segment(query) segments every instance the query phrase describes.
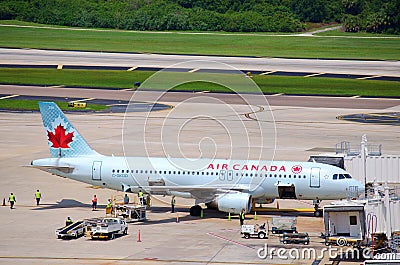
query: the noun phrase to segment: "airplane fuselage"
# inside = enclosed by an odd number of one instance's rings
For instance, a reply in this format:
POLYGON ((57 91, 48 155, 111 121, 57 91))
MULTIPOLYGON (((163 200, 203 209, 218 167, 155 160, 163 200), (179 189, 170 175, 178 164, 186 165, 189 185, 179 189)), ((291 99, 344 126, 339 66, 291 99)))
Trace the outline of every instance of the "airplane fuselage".
MULTIPOLYGON (((171 159, 161 158, 97 156, 89 157, 47 158, 32 161, 32 165, 52 167, 44 170, 54 174, 90 184, 117 190, 136 192, 141 188, 150 193, 158 193, 161 187, 168 194, 173 194, 173 188, 186 187, 221 187, 221 189, 244 190, 255 199, 289 198, 294 199, 320 199, 320 200, 345 198, 348 194, 350 187, 355 187, 362 189, 357 181, 350 178, 334 179, 333 174, 348 175, 346 171, 333 166, 319 163, 309 162, 275 161, 231 161, 215 159, 211 163, 205 159, 200 159, 196 164, 203 166, 199 169, 186 169, 179 166, 179 159, 175 159, 171 164, 171 159), (54 169, 58 167, 68 167, 72 170, 64 170, 54 169), (172 188, 168 192, 168 187, 172 188)), ((197 197, 188 192, 187 197, 197 197)))

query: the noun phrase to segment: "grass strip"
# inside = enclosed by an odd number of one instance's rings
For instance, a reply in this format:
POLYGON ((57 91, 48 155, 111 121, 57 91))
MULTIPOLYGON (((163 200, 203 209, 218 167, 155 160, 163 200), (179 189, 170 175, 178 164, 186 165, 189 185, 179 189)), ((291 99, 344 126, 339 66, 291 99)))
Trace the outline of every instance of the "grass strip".
POLYGON ((192 54, 215 55, 242 56, 276 57, 299 58, 325 58, 395 60, 400 60, 400 38, 396 37, 390 38, 361 38, 325 37, 321 36, 316 37, 289 35, 285 36, 270 34, 232 34, 220 32, 213 32, 190 34, 192 32, 145 32, 98 30, 66 30, 58 28, 34 28, 0 27, 0 35, 5 37, 0 39, 0 47, 52 49, 63 50, 111 51, 118 52, 140 52, 178 54, 192 54))
MULTIPOLYGON (((39 106, 38 104, 39 100, 27 100, 7 99, 2 99, 4 100, 0 100, 0 109, 19 110, 39 110, 39 106)), ((55 103, 59 106, 61 110, 76 111, 99 111, 106 110, 110 107, 104 105, 87 103, 87 107, 85 108, 74 108, 68 107, 68 102, 57 102, 55 103)))
MULTIPOLYGON (((267 76, 255 75, 252 79, 258 86, 263 93, 268 94, 280 93, 289 94, 300 94, 350 96, 393 97, 400 97, 400 82, 390 81, 365 80, 332 78, 314 77, 310 78, 300 77, 267 76)), ((0 68, 0 83, 5 84, 27 84, 36 85, 59 86, 99 87, 121 89, 132 88, 135 82, 143 82, 156 72, 139 71, 91 70, 75 70, 37 69, 16 69, 0 68)), ((206 80, 227 80, 229 81, 220 83, 227 83, 231 82, 232 87, 238 87, 236 81, 241 79, 239 75, 221 74, 169 73, 153 81, 151 86, 147 85, 145 89, 171 89, 164 84, 179 84, 172 87, 172 90, 226 92, 232 92, 230 88, 224 86, 216 83, 210 83, 206 80), (206 81, 199 81, 187 82, 180 85, 180 80, 187 79, 189 74, 192 80, 204 80, 206 81), (168 81, 166 78, 172 78, 168 81)), ((248 90, 244 87, 239 87, 235 92, 255 92, 248 90)))

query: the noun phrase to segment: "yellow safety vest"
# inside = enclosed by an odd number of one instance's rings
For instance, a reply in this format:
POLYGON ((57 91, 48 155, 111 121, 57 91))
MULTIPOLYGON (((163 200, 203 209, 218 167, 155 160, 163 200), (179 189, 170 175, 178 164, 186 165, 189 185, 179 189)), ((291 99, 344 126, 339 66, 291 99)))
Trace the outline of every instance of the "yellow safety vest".
POLYGON ((10 195, 9 197, 9 201, 12 202, 16 201, 15 200, 15 196, 14 195, 10 195))
POLYGON ((40 192, 36 192, 36 198, 41 198, 41 193, 40 192))
POLYGON ((139 192, 138 195, 139 198, 143 198, 143 192, 139 192))

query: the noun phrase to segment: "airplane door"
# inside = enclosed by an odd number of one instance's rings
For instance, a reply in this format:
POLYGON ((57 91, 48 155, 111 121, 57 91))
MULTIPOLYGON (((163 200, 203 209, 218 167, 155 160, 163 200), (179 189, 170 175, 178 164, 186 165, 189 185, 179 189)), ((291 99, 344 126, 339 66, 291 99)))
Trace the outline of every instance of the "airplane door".
POLYGON ((315 188, 319 188, 320 186, 320 168, 311 168, 310 183, 310 187, 315 188))
POLYGON ((225 176, 226 174, 225 170, 221 170, 219 174, 219 178, 222 182, 223 181, 225 180, 225 176))
POLYGON ((101 169, 102 161, 95 161, 93 162, 92 171, 92 180, 96 180, 100 181, 101 179, 101 169))

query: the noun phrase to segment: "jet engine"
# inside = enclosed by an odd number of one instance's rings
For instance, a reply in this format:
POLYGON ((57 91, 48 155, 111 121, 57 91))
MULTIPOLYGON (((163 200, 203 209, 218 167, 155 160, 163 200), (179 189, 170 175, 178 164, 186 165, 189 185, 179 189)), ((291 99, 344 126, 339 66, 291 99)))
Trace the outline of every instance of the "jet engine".
POLYGON ((251 211, 252 203, 252 197, 250 194, 244 193, 225 193, 223 194, 219 194, 215 200, 211 203, 212 206, 216 206, 216 208, 220 211, 225 212, 229 212, 235 214, 239 214, 243 208, 247 214, 249 212, 251 211))

